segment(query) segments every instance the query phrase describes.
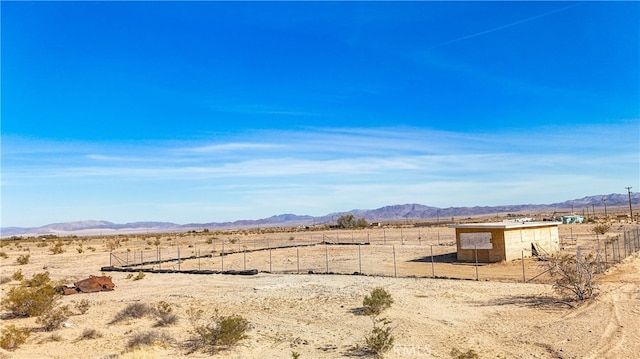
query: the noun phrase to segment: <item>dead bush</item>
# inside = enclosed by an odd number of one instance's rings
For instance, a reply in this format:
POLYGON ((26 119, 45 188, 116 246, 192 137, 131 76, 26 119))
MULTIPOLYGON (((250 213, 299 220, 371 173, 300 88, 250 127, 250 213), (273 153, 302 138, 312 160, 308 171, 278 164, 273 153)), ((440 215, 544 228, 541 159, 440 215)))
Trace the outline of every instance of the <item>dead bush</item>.
POLYGON ((12 324, 5 327, 1 330, 0 335, 0 348, 7 350, 13 350, 17 349, 20 345, 24 344, 30 335, 29 329, 25 328, 19 328, 12 324))
POLYGON ((591 254, 584 256, 578 251, 575 256, 566 254, 553 256, 546 264, 549 269, 551 274, 555 279, 554 288, 560 295, 571 297, 576 300, 581 301, 592 297, 597 288, 595 275, 598 265, 595 257, 591 254))
POLYGON ((147 304, 143 303, 132 303, 116 314, 115 318, 109 323, 114 324, 129 319, 138 319, 148 315, 152 315, 155 313, 155 309, 151 306, 147 304))
POLYGON ((152 346, 157 345, 162 346, 166 346, 167 344, 175 342, 174 338, 169 335, 165 333, 154 331, 150 331, 148 332, 138 333, 129 340, 126 346, 128 350, 139 348, 146 346, 152 346))
POLYGON ((0 258, 7 259, 8 257, 7 253, 3 251, 1 252, 0 253, 0 258))

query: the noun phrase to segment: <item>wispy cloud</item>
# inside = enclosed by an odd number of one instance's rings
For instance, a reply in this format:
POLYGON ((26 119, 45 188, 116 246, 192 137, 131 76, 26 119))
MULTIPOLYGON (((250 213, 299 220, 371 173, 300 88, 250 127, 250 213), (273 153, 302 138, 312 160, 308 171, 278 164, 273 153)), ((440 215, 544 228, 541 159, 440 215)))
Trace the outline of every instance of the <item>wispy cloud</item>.
POLYGON ((57 205, 78 208, 77 218, 83 218, 85 213, 121 206, 130 212, 144 207, 145 219, 162 219, 161 210, 175 214, 174 208, 184 208, 184 220, 194 222, 204 214, 188 207, 207 208, 206 215, 221 221, 287 212, 319 214, 354 208, 374 208, 379 205, 413 202, 439 206, 544 203, 592 194, 618 192, 625 186, 638 181, 638 120, 631 120, 612 125, 572 127, 500 133, 453 133, 406 128, 389 128, 315 129, 307 131, 264 131, 235 136, 232 140, 157 143, 137 146, 130 156, 129 145, 119 146, 112 143, 96 143, 62 152, 50 152, 50 144, 41 152, 32 148, 27 162, 15 151, 3 152, 3 205, 18 211, 23 207, 53 208, 57 205), (131 205, 131 203, 158 203, 152 206, 131 205), (83 212, 82 206, 93 206, 83 212))

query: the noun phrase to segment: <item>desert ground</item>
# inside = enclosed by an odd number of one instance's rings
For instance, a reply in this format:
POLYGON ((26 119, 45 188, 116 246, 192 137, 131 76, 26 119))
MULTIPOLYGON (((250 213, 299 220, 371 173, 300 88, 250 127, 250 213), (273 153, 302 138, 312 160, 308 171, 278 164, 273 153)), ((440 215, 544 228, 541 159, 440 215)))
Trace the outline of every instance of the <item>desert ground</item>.
MULTIPOLYGON (((640 258, 636 252, 598 276, 599 290, 596 298, 569 306, 552 288, 551 279, 543 271, 543 263, 532 258, 508 262, 478 266, 454 263, 454 230, 447 227, 416 227, 406 224, 389 227, 354 231, 236 231, 203 233, 80 237, 65 239, 3 241, 1 278, 9 278, 20 269, 26 278, 47 271, 53 279, 69 285, 90 275, 100 275, 103 266, 181 257, 180 261, 147 264, 145 268, 202 269, 228 270, 259 269, 258 275, 146 273, 142 279, 134 280, 128 272, 108 272, 116 286, 114 291, 63 296, 60 301, 72 307, 83 299, 90 302, 87 313, 72 315, 60 329, 50 332, 41 331, 34 318, 12 318, 3 309, 1 326, 12 325, 33 330, 27 342, 13 351, 1 351, 0 357, 13 358, 146 358, 182 357, 187 358, 292 358, 295 351, 302 358, 329 358, 358 357, 357 345, 362 345, 373 324, 371 318, 361 314, 363 297, 376 287, 382 287, 393 296, 394 304, 382 315, 392 323, 395 344, 385 358, 450 358, 452 349, 473 350, 482 358, 636 358, 640 350, 640 258), (239 314, 250 322, 248 337, 232 348, 213 354, 200 351, 189 353, 184 347, 192 328, 187 313, 193 307, 226 315, 239 314), (161 301, 168 302, 179 319, 175 324, 155 328, 156 318, 147 317, 112 323, 116 314, 132 303, 156 304, 161 301), (135 353, 127 349, 127 342, 137 334, 150 331, 162 333, 164 340, 135 353), (93 329, 102 336, 95 338, 82 337, 86 329, 93 329), (27 255, 30 263, 21 265, 16 262, 18 255, 27 255), (54 254, 52 249, 58 241, 65 252, 54 254), (249 251, 268 247, 289 247, 280 249, 249 251), (339 242, 345 245, 317 244, 323 242, 339 242), (438 261, 430 262, 432 250, 438 261), (235 253, 220 257, 222 251, 235 253), (202 258, 185 259, 199 254, 202 258)), ((568 239, 566 250, 572 252, 577 245, 590 250, 597 246, 590 224, 560 225, 561 238, 568 239)), ((0 286, 3 299, 10 288, 20 285, 20 281, 5 279, 0 286)), ((614 224, 608 236, 614 236, 628 225, 614 224)))

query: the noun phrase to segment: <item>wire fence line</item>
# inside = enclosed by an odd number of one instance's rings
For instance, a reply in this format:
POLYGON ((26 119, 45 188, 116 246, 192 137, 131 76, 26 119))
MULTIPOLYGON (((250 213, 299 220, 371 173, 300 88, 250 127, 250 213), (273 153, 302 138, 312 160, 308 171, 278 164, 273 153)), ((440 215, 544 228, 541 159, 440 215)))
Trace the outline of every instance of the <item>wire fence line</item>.
MULTIPOLYGON (((448 234, 436 239, 397 235, 388 237, 383 232, 381 236, 329 235, 321 234, 305 239, 286 238, 281 240, 243 241, 235 243, 215 242, 206 245, 198 244, 178 245, 167 248, 159 246, 150 250, 111 252, 109 259, 109 270, 163 272, 253 274, 260 272, 287 274, 352 274, 378 276, 447 278, 473 280, 495 280, 519 282, 531 282, 544 281, 548 266, 544 262, 546 256, 531 258, 531 252, 523 251, 521 260, 498 263, 458 262, 456 257, 455 236, 448 234)), ((583 240, 580 244, 564 246, 560 253, 571 254, 580 252, 584 254, 593 253, 600 273, 640 250, 640 228, 634 228, 612 237, 583 240)))

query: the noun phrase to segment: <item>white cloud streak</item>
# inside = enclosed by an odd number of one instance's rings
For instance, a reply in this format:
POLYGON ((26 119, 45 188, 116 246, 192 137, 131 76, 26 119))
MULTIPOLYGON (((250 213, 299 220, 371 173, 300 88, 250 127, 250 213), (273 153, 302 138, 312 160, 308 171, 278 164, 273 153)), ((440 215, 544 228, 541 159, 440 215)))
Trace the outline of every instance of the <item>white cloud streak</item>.
POLYGON ((41 151, 34 147, 27 151, 3 151, 3 223, 16 224, 34 214, 33 208, 42 208, 43 215, 54 212, 43 208, 76 208, 75 218, 84 219, 87 213, 106 213, 99 218, 115 220, 112 216, 130 214, 128 220, 145 219, 191 222, 253 218, 286 212, 320 214, 356 208, 373 208, 388 204, 415 202, 438 206, 545 203, 594 194, 619 192, 627 185, 638 182, 638 120, 632 120, 613 125, 575 128, 532 129, 526 133, 450 133, 407 128, 367 129, 311 129, 307 131, 266 131, 241 135, 232 138, 186 143, 157 143, 140 145, 99 143, 73 146, 60 145, 65 151, 51 151, 55 144, 49 144, 41 151), (178 215, 174 208, 184 208, 178 215), (143 206, 134 203, 152 203, 143 206))

